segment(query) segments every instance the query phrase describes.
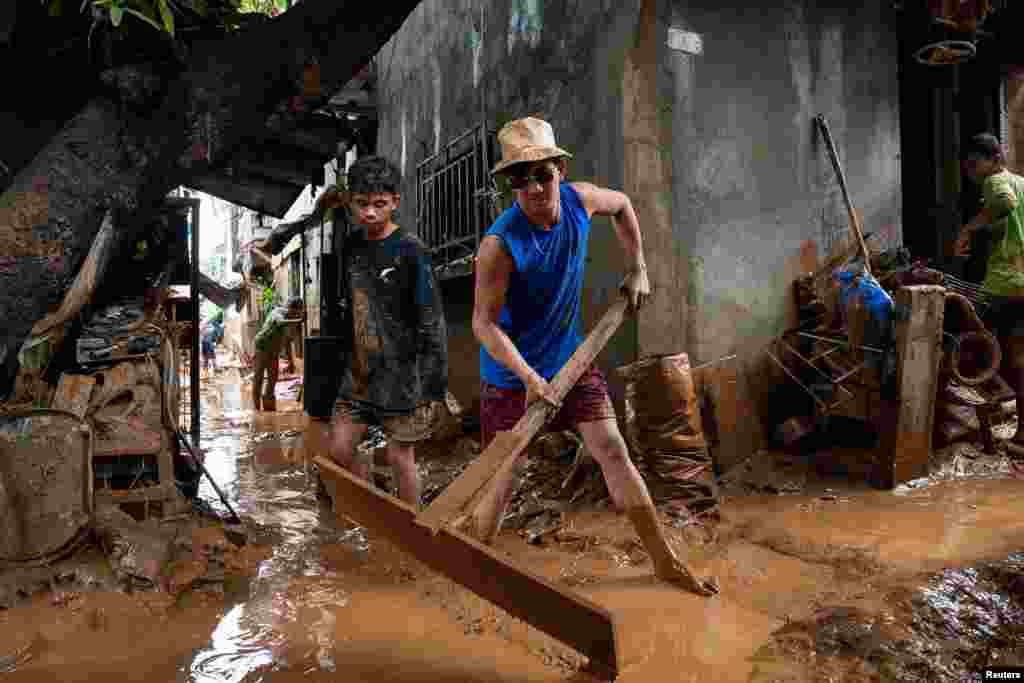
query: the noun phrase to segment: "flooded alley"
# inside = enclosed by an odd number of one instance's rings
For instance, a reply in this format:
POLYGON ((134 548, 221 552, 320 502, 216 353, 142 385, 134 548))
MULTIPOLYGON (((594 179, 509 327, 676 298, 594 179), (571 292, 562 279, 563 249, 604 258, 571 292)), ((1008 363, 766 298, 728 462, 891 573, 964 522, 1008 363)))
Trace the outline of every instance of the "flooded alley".
MULTIPOLYGON (((242 519, 242 525, 223 524, 213 516, 225 510, 206 481, 199 487, 204 516, 163 523, 178 528, 176 545, 192 550, 167 565, 161 589, 124 588, 95 547, 57 565, 43 585, 21 576, 22 596, 0 613, 0 669, 10 681, 165 681, 178 683, 324 681, 585 681, 580 655, 421 566, 418 562, 332 511, 308 459, 322 448, 322 435, 293 401, 281 400, 277 414, 251 412, 236 369, 228 369, 203 389, 202 443, 208 468, 242 519)), ((808 480, 800 493, 726 495, 720 524, 708 529, 671 528, 677 548, 686 544, 697 570, 718 575, 722 595, 707 600, 658 583, 628 521, 599 506, 579 506, 563 515, 559 528, 535 544, 508 530, 496 544, 518 562, 612 610, 618 624, 624 681, 969 681, 985 664, 1022 664, 1024 651, 1024 506, 1019 480, 995 466, 984 474, 952 476, 883 492, 808 480)), ((461 464, 450 454, 428 452, 421 465, 427 481, 454 476, 461 464)))

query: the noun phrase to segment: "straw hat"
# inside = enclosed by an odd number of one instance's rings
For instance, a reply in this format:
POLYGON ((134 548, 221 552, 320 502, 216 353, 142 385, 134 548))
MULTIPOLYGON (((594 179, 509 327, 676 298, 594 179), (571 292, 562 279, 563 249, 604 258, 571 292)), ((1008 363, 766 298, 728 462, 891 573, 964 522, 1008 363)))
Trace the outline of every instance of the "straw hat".
POLYGON ((498 140, 502 148, 502 159, 493 169, 491 173, 496 174, 515 164, 525 162, 533 162, 562 157, 572 158, 570 153, 556 146, 553 129, 549 123, 537 118, 527 117, 509 122, 498 132, 498 140))

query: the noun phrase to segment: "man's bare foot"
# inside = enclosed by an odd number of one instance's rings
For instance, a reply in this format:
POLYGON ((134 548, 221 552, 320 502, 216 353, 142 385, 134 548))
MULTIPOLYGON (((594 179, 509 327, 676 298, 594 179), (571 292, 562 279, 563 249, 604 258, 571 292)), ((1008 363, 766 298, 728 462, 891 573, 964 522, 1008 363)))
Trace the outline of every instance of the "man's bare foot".
POLYGON ((659 579, 675 585, 683 589, 702 596, 717 595, 720 591, 717 580, 713 577, 702 579, 698 577, 683 563, 677 559, 673 559, 670 563, 655 567, 655 573, 659 579))

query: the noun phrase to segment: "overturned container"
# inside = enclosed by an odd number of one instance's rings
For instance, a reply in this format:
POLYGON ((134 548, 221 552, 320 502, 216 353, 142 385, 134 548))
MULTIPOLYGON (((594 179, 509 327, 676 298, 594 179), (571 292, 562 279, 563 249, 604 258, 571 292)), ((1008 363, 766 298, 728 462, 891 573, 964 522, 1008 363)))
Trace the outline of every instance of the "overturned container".
POLYGON ((703 429, 698 397, 686 353, 649 357, 619 368, 615 371, 626 381, 625 410, 627 438, 656 503, 677 509, 683 505, 694 513, 704 512, 717 506, 717 496, 712 463, 703 429))

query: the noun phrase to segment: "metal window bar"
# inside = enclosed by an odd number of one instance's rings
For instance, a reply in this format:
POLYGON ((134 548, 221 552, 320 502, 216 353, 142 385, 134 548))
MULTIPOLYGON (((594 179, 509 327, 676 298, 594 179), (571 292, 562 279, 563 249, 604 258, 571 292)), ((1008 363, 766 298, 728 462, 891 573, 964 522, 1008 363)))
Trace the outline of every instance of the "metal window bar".
POLYGON ((442 274, 449 267, 475 255, 482 233, 497 216, 493 199, 489 170, 495 157, 494 133, 481 124, 464 132, 450 141, 438 152, 419 163, 416 169, 417 225, 418 233, 431 251, 435 266, 442 274))

